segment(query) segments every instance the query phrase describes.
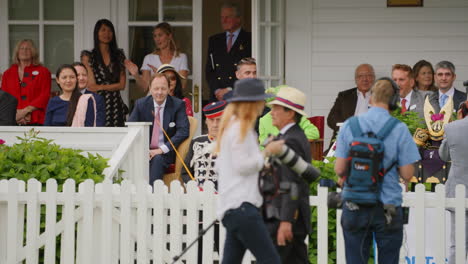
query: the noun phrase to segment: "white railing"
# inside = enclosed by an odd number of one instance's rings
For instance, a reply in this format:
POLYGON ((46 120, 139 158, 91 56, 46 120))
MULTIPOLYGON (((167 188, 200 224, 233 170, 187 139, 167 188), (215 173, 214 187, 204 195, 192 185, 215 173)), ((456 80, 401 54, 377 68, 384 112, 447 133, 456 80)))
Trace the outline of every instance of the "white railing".
POLYGON ((141 181, 148 182, 149 174, 149 161, 148 157, 149 135, 148 123, 139 122, 135 123, 126 123, 127 127, 112 128, 108 127, 83 127, 77 128, 73 127, 42 127, 0 126, 0 139, 5 140, 7 145, 12 145, 19 142, 18 137, 23 137, 25 133, 33 129, 40 132, 38 136, 47 139, 53 139, 53 142, 63 147, 82 150, 85 155, 88 153, 97 154, 109 159, 108 163, 109 167, 104 170, 105 178, 112 179, 119 175, 119 171, 124 179, 128 179, 134 182, 141 181))
MULTIPOLYGON (((24 261, 28 263, 38 263, 39 256, 43 254, 45 263, 55 263, 59 246, 61 263, 147 263, 151 260, 155 263, 172 263, 173 257, 179 254, 183 248, 196 238, 201 227, 206 228, 215 218, 217 196, 211 183, 206 184, 202 193, 193 182, 188 183, 185 194, 178 181, 172 182, 170 194, 162 181, 156 181, 154 193, 147 184, 135 185, 125 179, 121 185, 113 184, 108 180, 101 184, 94 184, 89 180, 76 186, 73 180, 67 180, 62 191, 57 190, 57 182, 51 178, 44 187, 33 178, 27 183, 14 179, 0 181, 0 263, 12 264, 24 261)), ((445 198, 444 185, 437 186, 435 195, 424 193, 424 186, 418 185, 415 193, 404 195, 404 205, 411 207, 416 221, 414 245, 406 245, 415 248, 415 262, 408 262, 405 258, 408 250, 402 248, 400 263, 426 263, 424 248, 426 234, 424 217, 426 209, 431 208, 437 211, 431 236, 435 237, 436 249, 433 263, 440 264, 445 262, 446 249, 445 235, 445 208, 454 208, 456 214, 457 246, 457 264, 465 263, 465 211, 467 207, 464 186, 457 186, 455 198, 445 198)), ((317 196, 310 196, 311 205, 318 208, 318 224, 312 228, 318 233, 318 263, 323 264, 328 263, 328 225, 327 188, 319 187, 317 196)), ((213 263, 221 258, 225 235, 225 229, 220 227, 219 250, 215 249, 214 227, 203 237, 202 263, 213 263)), ((345 263, 343 241, 340 226, 340 210, 337 214, 337 263, 345 263)), ((198 245, 194 245, 181 259, 187 264, 198 263, 198 245)), ((247 253, 243 263, 249 263, 254 258, 247 253)))

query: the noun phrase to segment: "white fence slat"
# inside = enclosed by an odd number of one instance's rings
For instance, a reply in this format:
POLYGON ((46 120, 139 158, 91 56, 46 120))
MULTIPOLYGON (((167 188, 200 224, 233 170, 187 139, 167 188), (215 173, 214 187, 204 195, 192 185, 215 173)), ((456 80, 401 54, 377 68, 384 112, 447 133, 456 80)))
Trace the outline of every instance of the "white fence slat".
POLYGON ((102 185, 102 204, 101 233, 102 238, 101 243, 101 263, 109 263, 111 258, 111 247, 113 239, 112 232, 112 183, 110 179, 105 179, 102 185))
POLYGON ((57 182, 53 179, 48 179, 46 183, 46 216, 45 239, 44 262, 46 264, 51 264, 55 263, 56 253, 56 227, 57 205, 57 182))
POLYGON ((131 258, 131 254, 134 250, 132 246, 130 234, 131 234, 131 182, 125 179, 122 183, 120 198, 120 224, 121 228, 120 237, 120 264, 131 264, 133 260, 131 258))
POLYGON ((148 227, 147 219, 148 213, 147 193, 144 184, 137 185, 137 204, 138 202, 137 209, 137 263, 149 263, 148 257, 147 242, 147 236, 150 231, 147 227, 148 227))
POLYGON ((435 223, 438 228, 433 229, 436 235, 434 242, 436 243, 435 250, 435 263, 445 263, 445 259, 446 253, 445 254, 446 244, 446 238, 445 234, 446 228, 446 222, 445 205, 446 199, 445 190, 445 186, 441 184, 438 184, 435 190, 437 206, 436 208, 435 223))
POLYGON ((465 240, 465 220, 466 222, 465 215, 466 215, 465 208, 465 193, 466 191, 464 185, 457 185, 455 189, 456 204, 455 209, 455 227, 451 227, 455 229, 455 243, 456 253, 455 257, 456 261, 455 264, 464 264, 466 259, 465 240))
POLYGON ((18 237, 17 235, 19 223, 18 222, 18 179, 10 179, 8 186, 8 195, 7 199, 8 203, 8 220, 7 224, 8 228, 7 233, 8 240, 7 249, 7 259, 6 264, 14 264, 16 263, 18 244, 18 237))
POLYGON ((170 189, 171 191, 169 195, 170 207, 170 222, 169 220, 170 226, 170 257, 171 259, 182 251, 182 226, 183 222, 182 219, 182 215, 181 198, 183 194, 183 189, 181 186, 179 181, 175 180, 170 183, 170 189))
POLYGON ((415 251, 416 263, 425 263, 425 220, 424 222, 425 216, 425 186, 422 184, 417 184, 415 190, 415 200, 416 206, 414 210, 415 216, 415 221, 417 224, 415 230, 415 236, 418 242, 415 246, 415 251))
MULTIPOLYGON (((206 229, 216 218, 216 200, 214 184, 210 181, 206 181, 204 185, 202 194, 204 203, 203 206, 203 229, 206 229)), ((207 231, 203 237, 203 249, 202 247, 203 255, 203 260, 207 263, 213 263, 214 228, 214 226, 207 231)))
MULTIPOLYGON (((8 224, 7 226, 8 216, 8 205, 0 200, 0 263, 6 263, 7 251, 7 245, 8 243, 7 236, 8 224)), ((0 180, 0 196, 5 196, 6 198, 8 191, 8 181, 6 180, 0 180)))
MULTIPOLYGON (((199 220, 199 216, 198 203, 199 205, 198 194, 199 190, 195 181, 189 181, 186 188, 187 189, 186 198, 187 209, 186 222, 187 231, 186 238, 186 246, 187 246, 198 237, 198 232, 197 232, 199 224, 198 225, 199 220)), ((187 262, 187 264, 196 264, 197 262, 198 250, 199 244, 197 241, 192 247, 186 254, 184 258, 187 262)))
POLYGON ((87 180, 79 185, 79 192, 82 199, 81 208, 82 206, 83 217, 78 223, 78 230, 77 253, 77 263, 92 263, 92 256, 93 242, 92 238, 93 230, 93 225, 94 191, 94 182, 91 180, 87 180))
POLYGON ((38 202, 38 193, 41 192, 41 183, 35 179, 31 179, 28 181, 27 192, 28 196, 27 207, 27 213, 26 236, 26 264, 34 264, 38 263, 38 255, 39 255, 37 243, 37 239, 39 235, 40 215, 40 206, 38 202))
POLYGON ((317 209, 318 212, 317 217, 317 221, 318 225, 317 230, 318 239, 317 243, 318 251, 317 262, 320 264, 328 264, 328 206, 327 202, 328 194, 328 188, 318 186, 317 189, 318 202, 317 209))
POLYGON ((60 263, 66 264, 70 263, 74 263, 75 257, 75 222, 74 218, 75 206, 75 181, 72 179, 67 179, 63 185, 64 203, 62 210, 62 218, 64 221, 64 230, 62 235, 61 246, 61 256, 60 263))
POLYGON ((18 211, 17 240, 16 261, 19 262, 20 260, 24 260, 26 256, 21 253, 26 253, 23 249, 23 243, 24 237, 25 223, 26 217, 25 219, 26 204, 19 201, 19 198, 24 196, 26 189, 26 183, 23 181, 18 181, 18 211))
POLYGON ((163 182, 157 179, 154 184, 154 193, 152 194, 153 200, 153 212, 152 225, 153 233, 152 248, 153 254, 152 258, 154 263, 163 263, 164 256, 164 252, 166 247, 167 238, 166 229, 167 231, 166 220, 167 210, 165 210, 166 198, 168 191, 167 186, 165 186, 163 182))
POLYGON ((336 256, 337 264, 346 264, 345 254, 344 241, 343 232, 341 224, 342 210, 337 208, 336 213, 336 236, 337 240, 336 245, 336 251, 337 249, 336 256))

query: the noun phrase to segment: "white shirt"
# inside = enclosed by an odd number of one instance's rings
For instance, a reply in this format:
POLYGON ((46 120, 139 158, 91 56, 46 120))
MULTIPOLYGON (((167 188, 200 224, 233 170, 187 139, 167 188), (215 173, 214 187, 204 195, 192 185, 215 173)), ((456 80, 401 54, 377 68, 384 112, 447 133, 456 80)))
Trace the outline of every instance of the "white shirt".
MULTIPOLYGON (((149 54, 145 56, 141 69, 142 71, 145 70, 150 71, 152 75, 153 73, 152 69, 147 65, 149 64, 157 68, 158 68, 163 64, 160 59, 159 55, 155 54, 149 54)), ((171 61, 170 63, 178 72, 182 70, 186 70, 189 71, 188 66, 187 58, 186 54, 180 52, 178 57, 173 56, 171 61)))
POLYGON ((85 89, 80 90, 81 94, 85 94, 85 93, 87 90, 87 88, 83 88, 85 89))
POLYGON ((400 96, 400 104, 403 109, 402 100, 405 99, 406 99, 406 103, 405 105, 407 110, 409 110, 411 100, 411 96, 413 91, 412 90, 405 96, 407 97, 401 98, 400 96))
POLYGON ((369 108, 369 102, 371 95, 370 91, 366 92, 365 96, 361 91, 357 90, 357 102, 355 111, 354 115, 358 115, 367 112, 369 108))
POLYGON ((263 199, 258 189, 258 175, 264 164, 264 159, 259 147, 256 133, 252 130, 248 132, 243 142, 240 142, 240 121, 234 121, 224 132, 221 143, 221 148, 216 161, 215 169, 218 174, 218 187, 219 195, 217 209, 218 220, 222 220, 226 211, 233 209, 239 208, 243 202, 248 202, 259 208, 262 205, 263 199))
MULTIPOLYGON (((159 117, 161 126, 163 126, 164 122, 163 118, 164 116, 164 112, 165 106, 167 99, 160 105, 158 105, 156 101, 155 102, 153 98, 154 108, 154 114, 158 113, 157 112, 157 107, 161 107, 160 111, 159 112, 160 116, 159 117)), ((169 152, 169 148, 165 145, 164 138, 165 136, 161 128, 159 128, 159 132, 158 147, 165 153, 169 152)), ((156 123, 152 125, 155 126, 159 126, 156 123)))
POLYGON ((280 130, 280 134, 284 135, 292 126, 295 126, 293 125, 297 123, 291 122, 293 123, 290 123, 286 125, 280 130))
POLYGON ((236 31, 232 32, 232 33, 228 31, 226 33, 226 48, 228 45, 229 39, 229 35, 232 34, 233 34, 232 43, 231 49, 233 45, 234 47, 234 44, 240 32, 241 28, 239 27, 236 31))
MULTIPOLYGON (((444 94, 451 97, 453 101, 453 97, 455 92, 455 88, 453 86, 444 94)), ((441 98, 444 93, 441 92, 439 88, 438 92, 439 94, 439 103, 441 100, 441 98)), ((453 107, 457 107, 459 106, 455 106, 453 107)))

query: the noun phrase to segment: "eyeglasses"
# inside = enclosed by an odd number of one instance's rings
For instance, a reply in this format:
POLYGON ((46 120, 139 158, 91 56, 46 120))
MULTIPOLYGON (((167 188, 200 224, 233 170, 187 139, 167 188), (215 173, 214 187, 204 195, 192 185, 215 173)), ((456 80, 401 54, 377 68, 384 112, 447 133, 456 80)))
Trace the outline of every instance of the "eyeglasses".
POLYGON ((358 79, 366 79, 364 78, 369 79, 373 79, 374 77, 374 75, 372 74, 359 74, 355 77, 358 79))

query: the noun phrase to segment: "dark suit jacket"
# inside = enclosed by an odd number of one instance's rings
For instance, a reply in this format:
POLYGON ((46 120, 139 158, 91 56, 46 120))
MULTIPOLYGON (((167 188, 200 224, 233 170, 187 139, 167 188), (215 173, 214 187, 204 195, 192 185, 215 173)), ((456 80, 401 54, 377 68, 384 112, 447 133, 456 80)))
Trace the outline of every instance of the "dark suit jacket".
MULTIPOLYGON (((293 232, 302 234, 306 233, 310 233, 310 215, 309 192, 309 185, 298 175, 285 165, 281 165, 279 168, 280 182, 291 182, 297 184, 298 190, 298 199, 293 200, 290 193, 281 194, 272 201, 272 205, 277 208, 279 208, 280 217, 280 221, 287 221, 293 223, 293 232), (297 220, 294 219, 297 210, 299 214, 297 220)), ((285 134, 280 136, 280 138, 285 140, 285 144, 293 150, 306 161, 310 163, 311 161, 311 156, 308 139, 306 137, 302 129, 296 124, 287 130, 285 134)))
POLYGON ((105 104, 104 100, 102 96, 96 93, 87 90, 86 89, 85 94, 92 94, 95 99, 96 103, 96 126, 100 127, 105 126, 105 117, 106 119, 105 112, 105 104))
POLYGON ((242 58, 251 57, 251 33, 241 29, 238 36, 229 53, 227 51, 226 31, 215 35, 214 35, 209 38, 208 55, 206 66, 206 79, 209 85, 212 99, 214 99, 214 92, 219 88, 233 87, 233 85, 236 79, 235 72, 237 69, 237 64, 242 58))
POLYGON ((332 139, 334 139, 338 133, 339 127, 335 124, 343 122, 350 117, 354 115, 357 103, 357 87, 350 89, 346 90, 339 93, 332 108, 329 113, 327 119, 327 123, 329 127, 333 130, 333 135, 332 139))
MULTIPOLYGON (((466 101, 467 97, 466 93, 460 91, 456 89, 455 90, 454 95, 452 99, 453 99, 453 102, 454 110, 457 110, 461 102, 462 102, 466 101)), ((439 102, 439 92, 437 91, 433 91, 429 96, 429 100, 431 104, 436 112, 437 113, 439 113, 441 108, 440 109, 439 102)))
POLYGON ((0 90, 0 126, 15 126, 16 124, 16 117, 17 105, 18 103, 16 98, 8 93, 4 91, 0 90))
MULTIPOLYGON (((185 109, 185 103, 181 100, 171 96, 167 96, 163 117, 163 128, 170 138, 175 147, 178 147, 189 135, 189 124, 185 109)), ((134 108, 129 118, 128 122, 151 122, 150 131, 150 143, 151 141, 154 118, 154 105, 152 95, 138 99, 135 104, 134 108)), ((174 163, 175 159, 175 154, 171 145, 168 141, 166 137, 164 137, 164 141, 170 152, 164 154, 163 156, 168 163, 174 163)))

